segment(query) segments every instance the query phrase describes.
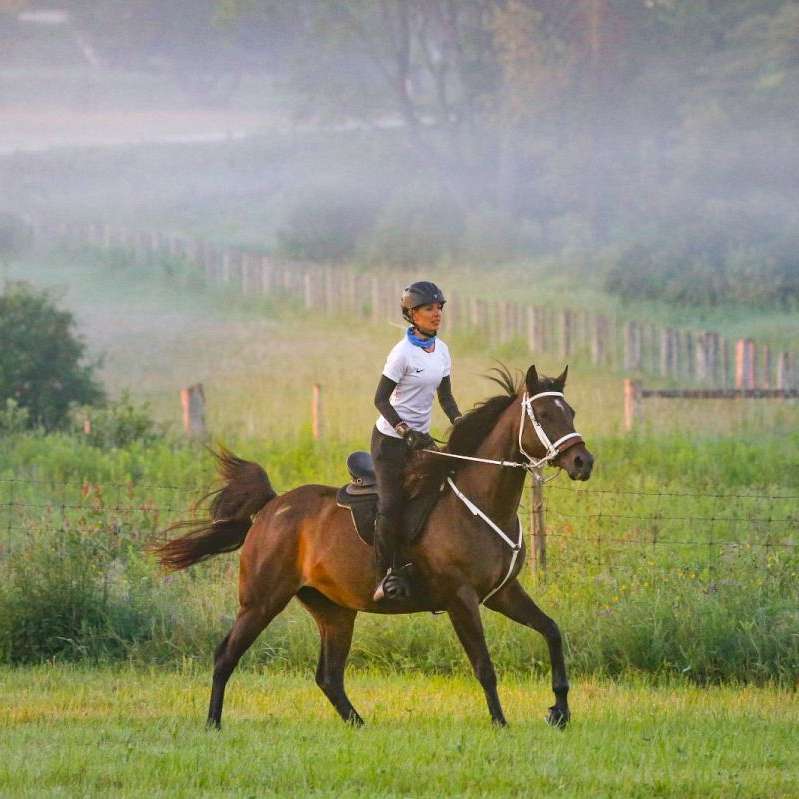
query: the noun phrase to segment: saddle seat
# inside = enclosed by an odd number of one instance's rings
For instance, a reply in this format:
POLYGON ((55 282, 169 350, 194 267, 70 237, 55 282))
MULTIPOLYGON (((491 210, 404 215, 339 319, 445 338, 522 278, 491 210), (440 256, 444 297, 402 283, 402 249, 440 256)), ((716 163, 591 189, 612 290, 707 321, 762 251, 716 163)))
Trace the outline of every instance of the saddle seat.
MULTIPOLYGON (((358 535, 369 547, 374 545, 374 526, 377 513, 378 493, 373 463, 370 453, 363 451, 355 451, 347 457, 347 467, 352 481, 337 490, 336 499, 338 506, 350 510, 353 524, 358 535)), ((402 532, 402 541, 405 546, 413 543, 419 536, 430 513, 437 502, 446 484, 445 480, 438 490, 428 492, 409 498, 406 502, 403 513, 402 532)))

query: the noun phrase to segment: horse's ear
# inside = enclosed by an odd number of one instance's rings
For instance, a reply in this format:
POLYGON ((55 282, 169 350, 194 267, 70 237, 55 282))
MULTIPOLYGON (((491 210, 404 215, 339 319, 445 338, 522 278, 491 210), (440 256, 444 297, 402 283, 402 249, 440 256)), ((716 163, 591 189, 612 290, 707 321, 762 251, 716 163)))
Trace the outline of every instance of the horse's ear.
POLYGON ((539 379, 535 365, 531 365, 527 372, 525 380, 526 387, 529 394, 533 394, 538 393, 539 379))
POLYGON ((568 365, 566 365, 562 373, 554 380, 554 384, 559 391, 563 392, 565 385, 568 373, 568 365))

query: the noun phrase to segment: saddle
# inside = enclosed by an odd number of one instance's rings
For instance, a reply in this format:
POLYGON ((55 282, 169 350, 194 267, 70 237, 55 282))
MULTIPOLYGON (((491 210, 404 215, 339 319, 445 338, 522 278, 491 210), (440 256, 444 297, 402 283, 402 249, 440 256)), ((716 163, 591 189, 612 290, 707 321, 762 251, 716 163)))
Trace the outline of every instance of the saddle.
MULTIPOLYGON (((348 455, 347 466, 352 481, 338 489, 335 502, 341 507, 349 509, 356 532, 367 545, 374 546, 374 529, 377 512, 378 495, 373 463, 370 453, 357 451, 348 455)), ((415 542, 419 536, 430 513, 437 502, 446 485, 445 480, 438 490, 426 492, 408 499, 403 512, 402 531, 402 545, 409 545, 415 542)))

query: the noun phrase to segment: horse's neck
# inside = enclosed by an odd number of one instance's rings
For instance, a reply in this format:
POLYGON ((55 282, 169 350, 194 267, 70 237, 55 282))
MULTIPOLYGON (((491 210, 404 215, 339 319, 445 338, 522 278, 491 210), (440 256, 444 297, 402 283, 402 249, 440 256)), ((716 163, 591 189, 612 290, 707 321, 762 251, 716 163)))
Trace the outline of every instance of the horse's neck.
MULTIPOLYGON (((511 529, 521 500, 526 471, 520 468, 504 467, 490 464, 470 463, 459 471, 456 481, 458 487, 503 529, 511 529)), ((509 460, 518 462, 521 457, 518 445, 518 423, 520 412, 520 402, 514 402, 506 410, 490 433, 474 454, 478 457, 496 460, 509 460)))

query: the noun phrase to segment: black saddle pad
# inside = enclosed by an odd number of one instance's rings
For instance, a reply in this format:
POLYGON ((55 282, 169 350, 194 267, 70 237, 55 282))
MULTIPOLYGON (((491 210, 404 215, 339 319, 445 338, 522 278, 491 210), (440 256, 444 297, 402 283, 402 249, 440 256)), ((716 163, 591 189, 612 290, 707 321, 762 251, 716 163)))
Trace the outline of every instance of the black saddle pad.
MULTIPOLYGON (((338 490, 336 498, 338 505, 350 510, 355 529, 361 539, 370 546, 374 544, 374 528, 377 511, 378 496, 376 492, 351 494, 348 490, 352 486, 348 484, 338 490)), ((446 483, 443 483, 439 490, 422 494, 407 501, 403 516, 403 544, 408 545, 414 542, 419 536, 430 513, 440 497, 446 483)))

